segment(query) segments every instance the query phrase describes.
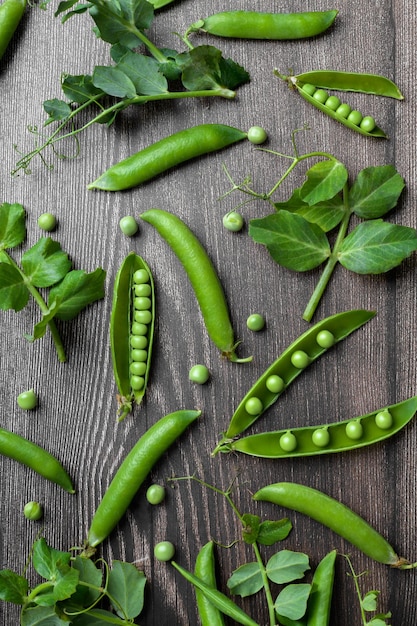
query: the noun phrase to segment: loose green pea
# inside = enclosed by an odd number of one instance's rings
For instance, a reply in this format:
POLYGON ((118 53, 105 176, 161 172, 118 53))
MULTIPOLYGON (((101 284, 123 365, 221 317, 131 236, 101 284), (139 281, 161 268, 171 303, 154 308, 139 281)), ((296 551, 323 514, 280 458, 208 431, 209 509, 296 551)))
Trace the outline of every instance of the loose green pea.
POLYGON ((146 349, 148 345, 148 340, 146 336, 144 335, 132 335, 130 338, 130 344, 133 349, 146 349))
POLYGON ((57 219, 56 218, 53 214, 49 213, 42 213, 38 218, 38 226, 43 230, 48 232, 53 231, 56 227, 57 223, 57 219))
POLYGON ((146 350, 140 349, 133 349, 131 352, 131 356, 133 361, 141 362, 145 362, 147 360, 147 356, 148 354, 146 350))
POLYGON ((317 428, 312 434, 312 440, 314 444, 318 447, 325 447, 329 444, 330 440, 330 436, 327 428, 317 428))
POLYGON ((337 96, 331 95, 333 96, 329 96, 325 102, 325 106, 326 106, 332 110, 335 111, 337 110, 341 103, 339 98, 337 96))
POLYGON ((166 494, 166 489, 161 485, 157 484, 153 484, 148 487, 146 494, 146 498, 150 504, 155 505, 162 503, 165 498, 166 494))
POLYGON ((349 104, 345 103, 342 103, 336 110, 337 115, 346 119, 350 113, 351 113, 352 109, 349 104))
POLYGON ((329 96, 328 95, 327 91, 323 89, 318 89, 313 93, 312 97, 319 102, 323 104, 325 103, 329 96))
POLYGON ((148 272, 144 269, 139 269, 134 272, 133 276, 133 280, 135 284, 149 283, 149 276, 148 272))
POLYGON ((175 547, 172 542, 167 541, 163 541, 156 544, 154 548, 154 554, 155 558, 159 561, 164 561, 162 562, 170 561, 174 557, 175 553, 175 547))
POLYGON ((279 441, 281 449, 287 452, 291 452, 295 450, 297 446, 297 440, 294 434, 289 431, 288 431, 281 436, 279 441))
POLYGON ((224 215, 222 222, 224 227, 228 230, 232 232, 237 232, 243 229, 244 224, 244 220, 243 216, 239 213, 235 211, 231 211, 224 215))
POLYGON ((263 143, 267 140, 268 136, 266 130, 259 126, 253 126, 248 130, 247 134, 248 140, 252 143, 258 145, 263 143))
POLYGON ((334 345, 335 341, 336 341, 334 336, 330 331, 326 330, 322 330, 317 334, 316 338, 317 344, 321 347, 325 348, 329 348, 334 345))
POLYGON ((376 126, 376 122, 372 116, 365 116, 360 123, 360 128, 365 131, 368 132, 372 132, 376 126))
POLYGON ((347 117, 347 120, 356 125, 359 126, 363 118, 362 114, 358 111, 353 109, 347 117))
POLYGON ((127 236, 131 237, 137 233, 138 229, 138 224, 133 216, 123 216, 119 222, 119 226, 123 234, 127 236))
POLYGON ((37 395, 32 388, 31 390, 26 391, 22 392, 18 395, 17 400, 18 406, 24 410, 30 410, 34 409, 37 405, 38 399, 37 395))
POLYGON ((295 368, 303 369, 309 365, 310 361, 310 359, 307 353, 302 350, 296 350, 291 356, 291 362, 295 368))
POLYGON ((210 374, 208 369, 205 365, 195 364, 189 371, 189 380, 198 384, 205 384, 209 380, 210 374))
POLYGON ((311 96, 314 94, 317 89, 318 88, 314 85, 309 83, 305 83, 302 87, 302 90, 311 96))
POLYGON ((257 397, 253 397, 248 399, 245 405, 245 408, 248 414, 253 416, 257 415, 261 413, 263 409, 263 405, 262 401, 258 398, 257 397))
POLYGON ((283 379, 279 376, 277 375, 271 375, 266 379, 265 384, 266 388, 272 393, 280 393, 285 387, 285 383, 283 379))
POLYGON ((378 427, 383 430, 391 428, 393 423, 393 419, 392 415, 388 409, 385 409, 385 410, 378 412, 376 416, 375 417, 375 422, 378 427))
POLYGON ((259 331, 263 329, 265 325, 265 321, 264 317, 260 314, 254 313, 256 314, 251 314, 247 319, 247 326, 249 330, 251 330, 255 332, 259 331))
POLYGON ((346 424, 346 436, 350 439, 355 440, 359 440, 363 435, 363 428, 361 422, 358 420, 352 420, 346 424))
POLYGON ((134 376, 142 376, 145 374, 147 367, 146 363, 141 361, 133 361, 130 365, 129 369, 131 374, 134 376))
POLYGON ((31 501, 26 503, 23 510, 26 519, 36 521, 41 519, 43 515, 43 510, 42 505, 35 501, 31 501))

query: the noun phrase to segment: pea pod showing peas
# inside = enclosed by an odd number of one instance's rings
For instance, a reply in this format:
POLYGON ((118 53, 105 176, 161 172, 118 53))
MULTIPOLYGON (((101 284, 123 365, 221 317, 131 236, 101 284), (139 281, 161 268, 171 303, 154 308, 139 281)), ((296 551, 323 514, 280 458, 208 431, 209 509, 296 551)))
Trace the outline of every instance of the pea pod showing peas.
POLYGON ((296 89, 302 97, 327 115, 351 129, 365 136, 380 138, 386 138, 385 132, 377 126, 373 117, 369 115, 364 116, 358 111, 353 109, 346 103, 342 103, 337 96, 328 94, 326 90, 357 92, 387 97, 402 100, 403 96, 398 87, 389 79, 383 76, 372 74, 348 72, 339 72, 331 70, 317 70, 290 76, 283 75, 278 70, 274 70, 275 75, 287 82, 291 87, 296 89))
POLYGON ((275 431, 259 433, 235 440, 223 445, 220 451, 239 452, 252 456, 275 459, 344 452, 380 442, 396 434, 410 422, 417 410, 417 395, 402 402, 392 405, 362 416, 338 422, 313 426, 290 428, 275 431))
POLYGON ((248 428, 270 407, 274 404, 285 390, 306 367, 335 345, 374 317, 375 312, 364 310, 351 310, 330 316, 312 326, 295 340, 266 370, 258 379, 241 401, 232 417, 227 430, 213 453, 230 450, 230 445, 235 437, 239 435, 248 428))
POLYGON ((114 375, 119 394, 118 420, 122 421, 133 408, 133 403, 139 405, 145 394, 148 383, 154 334, 155 308, 155 302, 154 283, 151 271, 144 259, 132 252, 124 260, 116 276, 114 287, 110 326, 110 338, 111 352, 114 375))

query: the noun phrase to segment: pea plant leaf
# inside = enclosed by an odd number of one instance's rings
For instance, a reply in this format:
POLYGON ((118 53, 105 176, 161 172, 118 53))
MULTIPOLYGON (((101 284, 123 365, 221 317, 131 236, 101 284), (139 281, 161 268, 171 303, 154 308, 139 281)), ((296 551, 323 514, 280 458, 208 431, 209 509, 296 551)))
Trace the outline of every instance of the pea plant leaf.
POLYGON ((368 592, 363 596, 361 603, 363 609, 368 612, 375 611, 376 611, 377 607, 378 597, 380 593, 381 592, 373 590, 368 592))
POLYGON ((328 232, 332 230, 340 223, 344 216, 346 210, 343 201, 342 196, 338 194, 332 198, 310 205, 301 198, 300 189, 296 189, 287 201, 279 202, 275 203, 275 207, 277 211, 284 210, 300 215, 306 220, 311 223, 317 224, 324 232, 328 232))
POLYGON ((12 309, 17 312, 23 309, 27 304, 29 300, 29 293, 23 277, 19 270, 8 262, 0 262, 0 309, 5 310, 12 309))
POLYGON ((103 0, 90 0, 90 7, 89 12, 96 25, 100 38, 111 44, 119 42, 128 47, 135 48, 141 44, 141 40, 140 33, 150 27, 153 21, 154 15, 154 10, 152 4, 143 0, 108 0, 104 3, 103 0))
POLYGON ((242 597, 246 597, 257 593, 263 586, 262 574, 258 563, 256 561, 251 563, 247 563, 234 570, 227 582, 227 586, 233 595, 239 595, 242 597))
POLYGON ((53 240, 49 237, 42 237, 35 245, 24 253, 21 260, 22 268, 32 284, 36 287, 48 287, 62 280, 71 267, 71 262, 66 254, 61 248, 59 242, 53 240))
POLYGON ((50 290, 48 304, 50 307, 56 303, 58 304, 56 315, 57 318, 63 320, 70 320, 77 316, 86 306, 104 297, 104 284, 106 273, 103 269, 98 268, 89 274, 83 270, 73 270, 67 273, 61 282, 50 290))
POLYGON ((277 521, 272 521, 266 520, 260 524, 257 537, 257 542, 262 545, 272 545, 278 541, 282 541, 287 538, 292 529, 292 523, 288 518, 284 518, 277 521))
POLYGON ((87 613, 78 615, 73 619, 72 623, 75 626, 106 626, 110 625, 121 626, 131 623, 119 618, 113 613, 109 611, 101 609, 90 609, 87 613))
POLYGON ((184 87, 191 91, 206 90, 215 89, 219 87, 224 87, 228 89, 233 89, 249 81, 249 74, 240 66, 231 60, 225 60, 222 55, 221 51, 213 46, 203 45, 194 48, 188 52, 178 55, 177 62, 182 71, 182 82, 184 87))
POLYGON ((78 573, 79 581, 86 584, 79 584, 75 592, 71 597, 71 603, 85 607, 93 605, 101 595, 100 588, 102 584, 103 576, 102 572, 91 559, 83 558, 85 557, 76 556, 72 562, 72 566, 78 573))
POLYGON ((142 611, 144 603, 144 591, 146 583, 146 579, 144 573, 136 568, 133 564, 115 560, 112 564, 112 568, 109 574, 107 589, 114 608, 119 616, 129 619, 133 619, 139 615, 142 611))
POLYGON ((129 49, 123 56, 118 63, 117 68, 127 76, 131 81, 137 94, 148 95, 156 95, 168 92, 168 83, 164 75, 159 71, 160 67, 159 62, 153 58, 132 52, 129 49))
POLYGON ((59 99, 53 99, 44 101, 43 105, 44 109, 48 116, 47 120, 44 122, 44 126, 46 126, 50 123, 67 119, 70 115, 72 110, 70 106, 66 101, 59 99))
POLYGON ((243 514, 242 517, 243 528, 242 533, 243 538, 246 543, 251 544, 257 541, 260 525, 260 520, 259 516, 250 514, 243 514))
POLYGON ((306 271, 317 267, 329 257, 331 251, 327 236, 320 227, 309 222, 298 214, 281 210, 277 213, 269 215, 263 218, 251 219, 249 226, 249 234, 255 242, 265 245, 274 260, 282 266, 295 271, 306 271))
POLYGON ((300 189, 300 196, 305 203, 312 205, 332 198, 343 189, 348 179, 348 174, 347 170, 343 164, 336 160, 330 160, 321 161, 312 166, 306 173, 307 179, 300 189))
POLYGON ((340 248, 338 257, 341 264, 347 269, 360 274, 377 274, 386 272, 397 266, 417 249, 417 231, 412 228, 388 223, 379 219, 361 223, 345 238, 340 248))
POLYGON ((19 624, 22 626, 68 626, 68 623, 67 619, 61 619, 57 613, 56 609, 53 605, 49 607, 37 606, 35 607, 25 607, 21 615, 19 624))
POLYGON ((13 248, 21 244, 24 240, 26 236, 26 228, 25 224, 26 214, 22 205, 17 203, 12 204, 4 203, 0 207, 0 250, 3 250, 13 248))
POLYGON ((17 574, 10 569, 0 570, 0 600, 20 605, 24 604, 28 591, 28 582, 26 578, 17 574))
POLYGON ((110 66, 95 66, 92 79, 95 87, 96 87, 108 95, 121 98, 133 98, 136 94, 135 86, 129 77, 122 71, 119 68, 110 66))
POLYGON ((70 102, 80 104, 85 104, 91 101, 99 99, 104 96, 104 92, 93 84, 92 76, 88 75, 65 75, 61 83, 62 90, 70 102))
POLYGON ((266 571, 269 579, 278 584, 284 584, 304 577, 306 571, 310 569, 309 560, 308 555, 302 553, 289 550, 281 550, 271 557, 267 563, 266 567, 266 571))
POLYGON ((65 552, 55 549, 48 545, 45 539, 42 537, 34 542, 32 553, 32 562, 35 569, 41 577, 47 580, 53 579, 58 574, 58 568, 64 565, 69 565, 71 556, 69 552, 65 552))
POLYGON ((305 615, 307 608, 307 604, 311 589, 311 585, 307 583, 299 583, 297 584, 290 584, 283 588, 276 599, 275 608, 277 614, 287 617, 293 620, 299 620, 305 615))
POLYGON ((395 207, 405 186, 405 181, 393 166, 387 165, 366 168, 360 171, 349 192, 349 202, 351 209, 355 214, 364 219, 374 219, 382 216, 395 207))

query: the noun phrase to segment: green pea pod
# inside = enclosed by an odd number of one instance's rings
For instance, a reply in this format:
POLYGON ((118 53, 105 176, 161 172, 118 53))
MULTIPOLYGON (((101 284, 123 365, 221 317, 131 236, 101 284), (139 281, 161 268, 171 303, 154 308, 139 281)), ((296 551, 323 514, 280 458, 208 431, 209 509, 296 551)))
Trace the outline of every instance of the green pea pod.
POLYGON ((363 310, 352 310, 330 316, 312 326, 295 340, 267 369, 258 379, 241 401, 232 417, 224 437, 213 453, 220 451, 224 443, 226 451, 233 438, 240 434, 255 422, 269 407, 273 405, 288 386, 304 370, 299 365, 308 365, 318 358, 336 343, 342 340, 373 318, 376 312, 363 310), (306 354, 306 363, 293 364, 295 352, 297 355, 306 354), (248 412, 248 404, 253 398, 259 402, 259 407, 254 411, 248 412))
POLYGON ((28 467, 48 480, 57 484, 72 495, 75 491, 70 478, 61 464, 54 456, 38 445, 14 433, 0 427, 0 454, 12 459, 28 467))
POLYGON ((307 611, 307 619, 306 626, 328 626, 330 622, 330 615, 335 573, 335 563, 337 554, 337 550, 332 550, 320 561, 314 573, 312 581, 312 586, 308 602, 307 611))
POLYGON ((174 561, 170 562, 176 570, 187 580, 203 593, 205 597, 209 600, 211 604, 224 614, 236 621, 236 622, 245 626, 260 626, 252 619, 226 595, 206 583, 198 577, 185 569, 174 561))
POLYGON ((417 408, 417 395, 404 401, 359 417, 329 424, 294 428, 255 434, 232 441, 222 447, 221 452, 240 452, 248 455, 265 458, 285 458, 317 455, 349 451, 380 442, 391 437, 407 425, 415 415, 417 408))
POLYGON ((350 508, 335 499, 320 491, 297 483, 282 482, 265 486, 255 493, 253 499, 259 501, 267 501, 303 514, 327 527, 353 545, 369 557, 378 562, 400 568, 406 568, 409 562, 399 557, 386 539, 350 508))
POLYGON ((352 92, 356 92, 394 98, 400 100, 404 99, 404 97, 396 84, 389 79, 383 76, 374 74, 336 71, 330 70, 316 70, 298 74, 287 79, 294 84, 301 83, 299 84, 311 83, 318 87, 332 90, 352 92))
POLYGON ((336 10, 286 13, 270 13, 251 11, 238 10, 217 13, 196 22, 190 26, 187 33, 200 30, 216 36, 231 38, 236 38, 270 40, 287 40, 302 39, 316 36, 322 33, 332 25, 338 13, 336 10))
POLYGON ((5 0, 0 6, 0 59, 2 58, 22 18, 26 8, 27 0, 5 0))
POLYGON ((181 410, 167 415, 151 426, 140 438, 124 459, 109 485, 93 517, 88 534, 86 551, 96 547, 106 539, 125 513, 133 498, 140 487, 157 461, 185 430, 194 421, 201 415, 201 411, 195 410, 181 410))
POLYGON ((110 325, 110 340, 113 369, 115 379, 119 394, 118 420, 121 421, 132 409, 134 401, 138 406, 145 394, 148 383, 154 334, 155 306, 154 281, 149 267, 141 257, 131 251, 124 260, 115 278, 110 325), (144 282, 139 284, 134 283, 137 271, 146 273, 144 282), (147 294, 140 297, 140 293, 147 294), (143 306, 142 310, 136 307, 143 306))
MULTIPOLYGON (((212 588, 216 588, 215 564, 214 555, 214 546, 213 541, 208 541, 200 550, 196 559, 194 574, 201 580, 212 588)), ((224 626, 225 623, 222 612, 215 606, 209 600, 200 589, 196 588, 196 597, 201 626, 224 626)))
POLYGON ((225 295, 218 275, 212 263, 205 250, 194 234, 180 218, 166 211, 158 209, 151 209, 141 214, 142 219, 153 226, 169 245, 185 269, 198 301, 209 336, 225 357, 234 362, 243 362, 250 361, 252 357, 241 359, 237 357, 235 352, 236 344, 225 295))
POLYGON ((98 189, 108 191, 119 191, 138 186, 154 178, 160 174, 184 162, 221 149, 247 138, 247 133, 230 126, 219 124, 202 124, 178 132, 164 138, 112 166, 94 181, 88 185, 88 189, 98 189))

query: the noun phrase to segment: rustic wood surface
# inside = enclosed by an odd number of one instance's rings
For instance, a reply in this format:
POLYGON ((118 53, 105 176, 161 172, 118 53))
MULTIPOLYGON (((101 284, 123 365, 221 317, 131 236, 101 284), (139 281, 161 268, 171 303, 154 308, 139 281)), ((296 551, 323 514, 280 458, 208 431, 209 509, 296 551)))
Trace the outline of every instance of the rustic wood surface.
MULTIPOLYGON (((281 268, 245 232, 233 234, 222 228, 221 217, 243 199, 235 193, 218 201, 230 187, 222 168, 224 163, 237 181, 250 174, 255 190, 267 191, 282 173, 285 162, 244 143, 182 166, 137 189, 115 194, 87 191, 86 185, 113 163, 172 132, 202 122, 220 122, 246 128, 257 123, 269 131, 268 149, 291 153, 291 132, 307 123, 311 130, 298 134, 298 151, 325 150, 342 160, 353 178, 364 166, 393 164, 406 180, 407 188, 389 221, 416 227, 416 143, 415 98, 417 15, 413 0, 353 0, 349 3, 326 0, 239 2, 232 7, 279 11, 340 9, 334 27, 321 38, 296 42, 228 41, 198 35, 198 43, 213 43, 250 72, 252 81, 238 90, 236 101, 208 100, 157 103, 124 112, 112 127, 92 126, 80 137, 80 156, 60 161, 51 152, 46 156, 53 170, 34 160, 31 175, 10 176, 19 153, 31 149, 34 139, 27 126, 43 126, 42 101, 61 96, 60 75, 90 73, 95 65, 108 63, 108 46, 94 36, 88 16, 76 17, 63 25, 53 15, 55 2, 45 11, 29 8, 0 68, 0 201, 23 203, 27 212, 28 246, 40 236, 36 217, 46 210, 55 213, 60 221, 55 235, 77 267, 90 271, 101 265, 107 272, 105 299, 89 307, 73 322, 59 324, 69 361, 59 365, 49 336, 32 345, 23 338, 38 318, 34 305, 19 314, 2 311, 0 329, 0 424, 40 444, 59 457, 75 481, 77 493, 72 496, 9 459, 0 458, 0 567, 22 571, 32 544, 40 531, 55 548, 66 549, 83 541, 98 502, 122 459, 146 428, 167 413, 182 408, 201 408, 203 416, 157 464, 147 483, 193 474, 223 490, 236 478, 235 500, 239 509, 273 519, 287 514, 270 505, 251 502, 251 492, 278 479, 300 482, 323 490, 351 506, 386 536, 401 555, 417 560, 415 422, 388 442, 343 454, 279 461, 210 454, 245 391, 286 346, 308 327, 301 315, 320 274, 318 270, 299 275, 281 268), (114 277, 124 257, 131 249, 144 256, 154 272, 158 310, 151 380, 143 406, 121 424, 115 423, 116 398, 109 346, 109 321, 114 277), (243 365, 224 362, 207 336, 196 300, 182 268, 154 229, 142 222, 139 234, 129 240, 117 227, 122 215, 135 214, 152 207, 164 208, 182 217, 206 247, 220 275, 228 300, 237 336, 243 340, 240 354, 254 354, 254 363, 243 365), (349 131, 303 101, 272 74, 274 66, 285 72, 329 68, 382 74, 396 81, 405 96, 404 102, 353 94, 349 98, 359 109, 372 111, 380 126, 389 132, 389 140, 373 140, 349 131), (17 393, 32 386, 39 393, 39 407, 31 413, 16 408, 17 393), (25 521, 21 508, 31 498, 45 504, 43 524, 25 521), (213 374, 207 386, 192 385, 187 372, 194 363, 205 363, 213 374), (246 328, 246 317, 253 311, 265 314, 266 330, 254 334, 246 328)), ((256 428, 295 426, 348 419, 417 394, 415 256, 390 273, 375 277, 358 276, 338 267, 313 320, 351 308, 375 309, 378 316, 304 372, 256 428)), ((176 544, 178 562, 192 570, 198 549, 211 538, 226 546, 239 538, 239 522, 223 498, 193 481, 179 481, 169 488, 165 505, 149 507, 142 487, 126 515, 99 552, 109 559, 118 558, 138 563, 148 578, 145 608, 137 624, 198 624, 194 591, 170 566, 153 561, 154 543, 167 538, 176 544)), ((356 571, 370 570, 361 583, 367 589, 380 589, 380 610, 392 612, 392 626, 416 626, 416 575, 374 563, 326 529, 300 515, 292 514, 293 530, 284 547, 306 551, 313 567, 332 547, 351 555, 356 571)), ((222 0, 192 0, 178 0, 157 15, 149 35, 159 46, 183 48, 175 35, 196 19, 227 8, 222 0)), ((340 626, 362 623, 357 600, 344 558, 337 560, 336 593, 330 624, 340 626)), ((254 559, 250 547, 239 542, 228 549, 217 548, 219 586, 226 592, 226 581, 236 566, 254 559)), ((260 625, 269 619, 262 593, 239 602, 260 625)), ((301 166, 276 196, 284 200, 305 175, 301 166)), ((18 624, 16 607, 0 604, 0 623, 18 624)), ((246 220, 270 212, 260 201, 243 207, 246 220)))

